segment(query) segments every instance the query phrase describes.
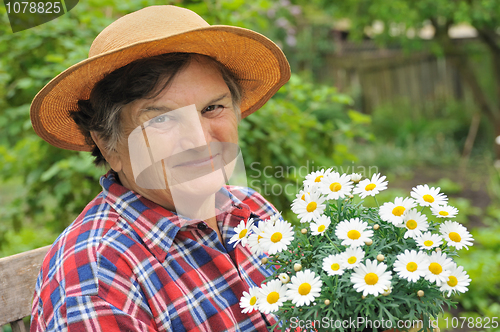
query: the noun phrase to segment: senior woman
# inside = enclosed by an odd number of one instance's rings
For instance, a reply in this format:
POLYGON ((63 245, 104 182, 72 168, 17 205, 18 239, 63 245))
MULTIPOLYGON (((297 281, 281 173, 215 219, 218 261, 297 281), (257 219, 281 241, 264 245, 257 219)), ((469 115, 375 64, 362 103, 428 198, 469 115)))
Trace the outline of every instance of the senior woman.
POLYGON ((271 273, 259 264, 260 259, 239 243, 235 245, 230 239, 235 235, 234 228, 242 221, 267 219, 276 212, 272 205, 251 189, 224 185, 235 171, 239 154, 237 125, 239 120, 257 110, 288 80, 290 74, 287 60, 277 46, 265 37, 250 30, 227 26, 210 26, 194 12, 174 6, 152 6, 122 17, 104 30, 94 40, 87 59, 69 68, 46 85, 33 100, 31 115, 34 130, 48 142, 63 149, 91 151, 97 165, 108 164, 111 170, 100 179, 103 190, 54 243, 43 263, 37 283, 33 305, 31 331, 266 331, 275 318, 256 312, 242 313, 239 300, 243 292, 264 280, 271 273))

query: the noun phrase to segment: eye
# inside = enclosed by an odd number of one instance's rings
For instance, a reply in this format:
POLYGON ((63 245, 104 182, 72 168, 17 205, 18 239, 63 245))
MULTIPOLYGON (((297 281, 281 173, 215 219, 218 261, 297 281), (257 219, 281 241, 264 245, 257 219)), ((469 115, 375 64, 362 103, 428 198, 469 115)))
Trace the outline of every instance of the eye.
POLYGON ((156 117, 153 119, 152 119, 151 123, 163 123, 169 120, 166 115, 163 115, 156 117))
POLYGON ((170 125, 172 121, 173 120, 171 116, 164 114, 162 115, 160 115, 153 118, 147 122, 146 127, 159 128, 157 129, 163 128, 167 128, 164 126, 170 126, 170 125))
POLYGON ((214 116, 218 114, 222 111, 223 111, 225 107, 222 105, 209 105, 211 106, 207 106, 201 113, 210 116, 214 116))

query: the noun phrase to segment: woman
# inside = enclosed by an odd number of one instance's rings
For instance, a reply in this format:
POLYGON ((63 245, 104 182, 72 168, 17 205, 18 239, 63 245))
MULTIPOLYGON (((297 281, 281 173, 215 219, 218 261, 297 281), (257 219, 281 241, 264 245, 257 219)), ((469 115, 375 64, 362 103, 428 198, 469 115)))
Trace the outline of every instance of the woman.
POLYGON ((259 264, 260 259, 240 244, 233 246, 234 228, 242 221, 247 224, 253 219, 267 219, 275 213, 273 206, 251 189, 224 185, 233 174, 238 158, 237 121, 257 110, 288 80, 290 74, 287 60, 277 46, 262 35, 245 29, 226 26, 211 26, 192 11, 172 6, 154 6, 126 15, 109 26, 95 39, 87 59, 69 68, 46 85, 34 99, 31 109, 32 124, 37 134, 53 145, 66 149, 92 151, 96 164, 108 163, 111 170, 101 178, 102 191, 56 241, 45 259, 38 279, 32 313, 31 331, 265 331, 275 318, 254 311, 243 315, 239 306, 240 295, 269 276, 269 271, 259 264))

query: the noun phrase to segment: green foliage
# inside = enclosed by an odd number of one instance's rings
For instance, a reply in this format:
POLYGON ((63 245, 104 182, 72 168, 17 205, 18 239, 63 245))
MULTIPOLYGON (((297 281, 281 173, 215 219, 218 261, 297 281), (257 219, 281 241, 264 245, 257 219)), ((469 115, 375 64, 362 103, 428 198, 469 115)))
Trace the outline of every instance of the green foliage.
MULTIPOLYGON (((386 105, 376 108, 372 114, 372 124, 370 128, 375 139, 367 143, 360 140, 348 143, 349 148, 358 150, 356 154, 362 164, 369 165, 376 165, 383 170, 390 170, 400 174, 418 167, 428 168, 429 167, 442 168, 456 165, 461 156, 472 118, 470 109, 474 107, 465 102, 454 102, 442 103, 425 111, 413 108, 406 101, 394 101, 394 105, 386 105)), ((492 131, 489 123, 485 121, 480 124, 472 155, 473 160, 480 157, 480 153, 491 149, 492 131)))
POLYGON ((371 27, 374 21, 382 22, 384 29, 373 36, 382 42, 386 43, 395 39, 410 46, 416 47, 420 44, 418 38, 414 38, 417 34, 419 29, 435 20, 438 25, 443 26, 449 23, 467 23, 477 28, 487 28, 496 29, 500 24, 500 9, 495 0, 470 1, 464 0, 451 1, 443 0, 423 0, 419 1, 405 0, 372 1, 360 0, 349 0, 338 2, 331 2, 327 0, 315 0, 319 5, 329 8, 329 12, 338 19, 348 17, 351 21, 351 29, 355 38, 361 39, 364 32, 371 32, 365 27, 371 27))
POLYGON ((388 105, 376 109, 373 113, 374 134, 379 138, 385 141, 393 142, 396 146, 404 146, 420 140, 430 140, 437 142, 447 139, 457 142, 460 146, 467 135, 470 123, 470 112, 467 111, 467 105, 458 102, 450 103, 442 103, 442 106, 431 109, 427 112, 420 112, 411 107, 408 103, 400 102, 393 106, 388 105))
MULTIPOLYGON (((489 168, 488 166, 488 174, 491 179, 491 181, 489 181, 487 189, 489 194, 495 202, 500 202, 500 167, 496 166, 494 167, 490 166, 489 168)), ((497 220, 500 220, 500 209, 497 208, 496 211, 491 211, 493 216, 495 216, 497 220)))
MULTIPOLYGON (((475 240, 475 245, 467 252, 462 251, 460 257, 456 259, 458 264, 463 265, 472 280, 468 292, 460 296, 460 303, 467 312, 474 312, 483 317, 500 317, 500 306, 498 300, 500 297, 500 281, 498 276, 500 276, 500 224, 492 227, 476 229, 472 233, 475 240)), ((500 332, 500 328, 495 330, 500 332)))

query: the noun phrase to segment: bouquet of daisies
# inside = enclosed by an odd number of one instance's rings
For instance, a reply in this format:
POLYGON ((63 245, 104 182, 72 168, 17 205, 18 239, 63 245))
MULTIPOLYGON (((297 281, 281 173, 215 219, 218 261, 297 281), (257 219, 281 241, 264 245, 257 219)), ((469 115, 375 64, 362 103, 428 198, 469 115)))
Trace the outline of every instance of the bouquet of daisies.
POLYGON ((455 306, 449 297, 454 293, 466 292, 470 279, 462 267, 456 265, 452 258, 458 250, 472 245, 472 237, 465 227, 452 220, 458 213, 457 209, 447 204, 447 197, 437 188, 421 185, 413 188, 409 197, 398 197, 393 201, 379 205, 376 195, 387 188, 388 183, 380 173, 363 180, 360 174, 342 174, 329 169, 310 173, 304 181, 304 186, 290 207, 302 224, 296 230, 278 214, 256 225, 251 221, 235 228, 236 233, 231 240, 248 246, 254 254, 268 253, 268 257, 261 261, 275 271, 263 284, 244 293, 239 303, 243 312, 257 311, 276 314, 279 327, 284 330, 297 327, 318 331, 374 331, 394 328, 402 331, 401 322, 421 322, 422 331, 431 331, 431 320, 440 314, 444 305, 455 306), (368 197, 374 200, 376 208, 365 207, 362 200, 368 197))

